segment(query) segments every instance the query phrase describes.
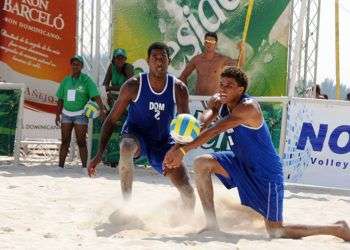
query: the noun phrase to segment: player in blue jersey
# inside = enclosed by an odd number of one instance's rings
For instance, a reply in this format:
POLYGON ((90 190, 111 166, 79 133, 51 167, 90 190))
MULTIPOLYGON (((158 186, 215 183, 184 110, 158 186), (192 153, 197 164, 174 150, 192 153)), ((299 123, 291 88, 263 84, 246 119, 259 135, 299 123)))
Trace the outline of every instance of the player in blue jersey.
MULTIPOLYGON (((158 173, 163 174, 163 161, 165 154, 175 143, 170 136, 170 122, 174 118, 175 110, 175 102, 178 113, 189 113, 188 99, 189 99, 187 87, 180 80, 166 73, 170 62, 169 51, 168 47, 162 43, 153 43, 148 50, 148 57, 149 73, 144 73, 137 77, 131 78, 125 82, 121 88, 119 96, 114 105, 112 110, 103 124, 99 149, 96 156, 89 165, 88 170, 89 177, 95 173, 97 165, 100 161, 109 139, 113 131, 113 127, 126 109, 128 108, 128 117, 123 127, 122 138, 120 145, 120 151, 119 170, 121 181, 121 187, 124 199, 129 199, 132 191, 133 173, 134 164, 133 159, 143 155, 147 157, 150 164, 158 173)), ((182 164, 179 168, 166 172, 166 174, 179 191, 186 207, 193 209, 195 201, 193 189, 189 182, 189 178, 182 164)))
POLYGON ((218 227, 213 199, 213 188, 210 174, 216 174, 221 181, 228 189, 237 187, 242 204, 253 209, 264 217, 267 231, 271 237, 298 238, 313 235, 324 234, 336 236, 348 241, 350 240, 350 230, 345 222, 341 221, 333 225, 325 226, 291 225, 284 225, 282 215, 283 210, 284 188, 282 166, 280 158, 274 149, 268 129, 258 102, 248 97, 245 93, 248 83, 245 73, 236 67, 226 67, 221 75, 219 93, 213 96, 209 103, 209 108, 203 114, 201 121, 206 128, 214 119, 219 119, 214 125, 202 131, 200 135, 192 142, 186 145, 169 150, 165 158, 164 163, 167 169, 176 168, 187 152, 203 144, 223 132, 227 133, 231 150, 212 153, 197 157, 194 162, 195 178, 198 191, 207 220, 207 226, 202 230, 217 230, 218 227))

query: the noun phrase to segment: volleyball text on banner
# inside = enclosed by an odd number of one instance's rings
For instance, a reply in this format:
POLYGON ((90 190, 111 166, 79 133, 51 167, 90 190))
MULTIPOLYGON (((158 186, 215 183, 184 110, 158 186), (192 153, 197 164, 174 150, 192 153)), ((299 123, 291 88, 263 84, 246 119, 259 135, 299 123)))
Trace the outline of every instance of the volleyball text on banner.
POLYGON ((350 103, 338 101, 293 98, 288 109, 288 119, 286 129, 286 135, 283 162, 286 181, 321 186, 345 188, 350 188, 350 118, 349 113, 350 103))
POLYGON ((75 0, 70 0, 68 5, 66 1, 55 1, 51 0, 41 1, 0 0, 0 69, 2 81, 26 83, 27 87, 25 91, 25 95, 26 105, 37 110, 54 113, 56 109, 56 102, 55 93, 58 85, 61 81, 70 71, 69 59, 75 54, 76 46, 76 18, 77 8, 75 0))

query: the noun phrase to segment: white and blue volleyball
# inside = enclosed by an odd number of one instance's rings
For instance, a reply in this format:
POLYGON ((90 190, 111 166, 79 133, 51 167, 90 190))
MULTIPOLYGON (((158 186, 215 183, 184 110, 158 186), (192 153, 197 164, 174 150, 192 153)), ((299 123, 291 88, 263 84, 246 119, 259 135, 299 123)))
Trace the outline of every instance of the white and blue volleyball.
POLYGON ((90 101, 85 105, 84 110, 84 112, 85 116, 89 118, 93 118, 93 119, 98 117, 100 113, 99 111, 99 107, 97 103, 92 101, 90 101))
POLYGON ((200 132, 200 125, 198 121, 193 115, 187 114, 180 114, 175 118, 173 119, 170 125, 170 132, 171 136, 177 143, 184 144, 192 142, 199 134, 200 132))

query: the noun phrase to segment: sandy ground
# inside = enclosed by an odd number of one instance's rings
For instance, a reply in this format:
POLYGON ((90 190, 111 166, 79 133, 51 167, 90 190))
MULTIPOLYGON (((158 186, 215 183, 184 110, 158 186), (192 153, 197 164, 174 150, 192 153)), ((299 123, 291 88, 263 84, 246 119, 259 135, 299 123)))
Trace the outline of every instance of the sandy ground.
MULTIPOLYGON (((264 230, 262 218, 250 209, 240 205, 238 196, 235 190, 226 190, 216 179, 215 184, 215 200, 221 232, 196 233, 204 226, 203 214, 198 197, 194 217, 183 212, 179 205, 179 195, 166 178, 155 174, 152 170, 136 169, 133 196, 131 203, 122 203, 119 178, 114 170, 106 167, 100 168, 96 178, 91 179, 78 167, 61 170, 56 167, 31 164, 17 166, 0 162, 0 249, 200 249, 296 249, 300 250, 305 249, 350 249, 350 244, 332 236, 320 236, 308 237, 301 240, 269 239, 264 230)), ((317 190, 303 187, 289 186, 285 193, 284 217, 286 222, 316 224, 328 224, 343 218, 350 223, 350 191, 328 190, 317 190)))

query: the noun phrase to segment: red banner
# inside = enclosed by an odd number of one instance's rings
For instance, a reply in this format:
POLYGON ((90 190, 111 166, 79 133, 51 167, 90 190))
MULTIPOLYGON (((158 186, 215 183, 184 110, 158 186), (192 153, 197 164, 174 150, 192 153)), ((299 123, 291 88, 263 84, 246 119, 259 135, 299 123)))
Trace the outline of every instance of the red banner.
POLYGON ((55 93, 59 83, 70 71, 69 59, 75 54, 76 49, 77 5, 75 0, 66 1, 42 0, 0 0, 0 69, 2 81, 11 82, 21 82, 27 84, 27 88, 25 94, 26 104, 36 109, 48 112, 55 112, 55 93))

